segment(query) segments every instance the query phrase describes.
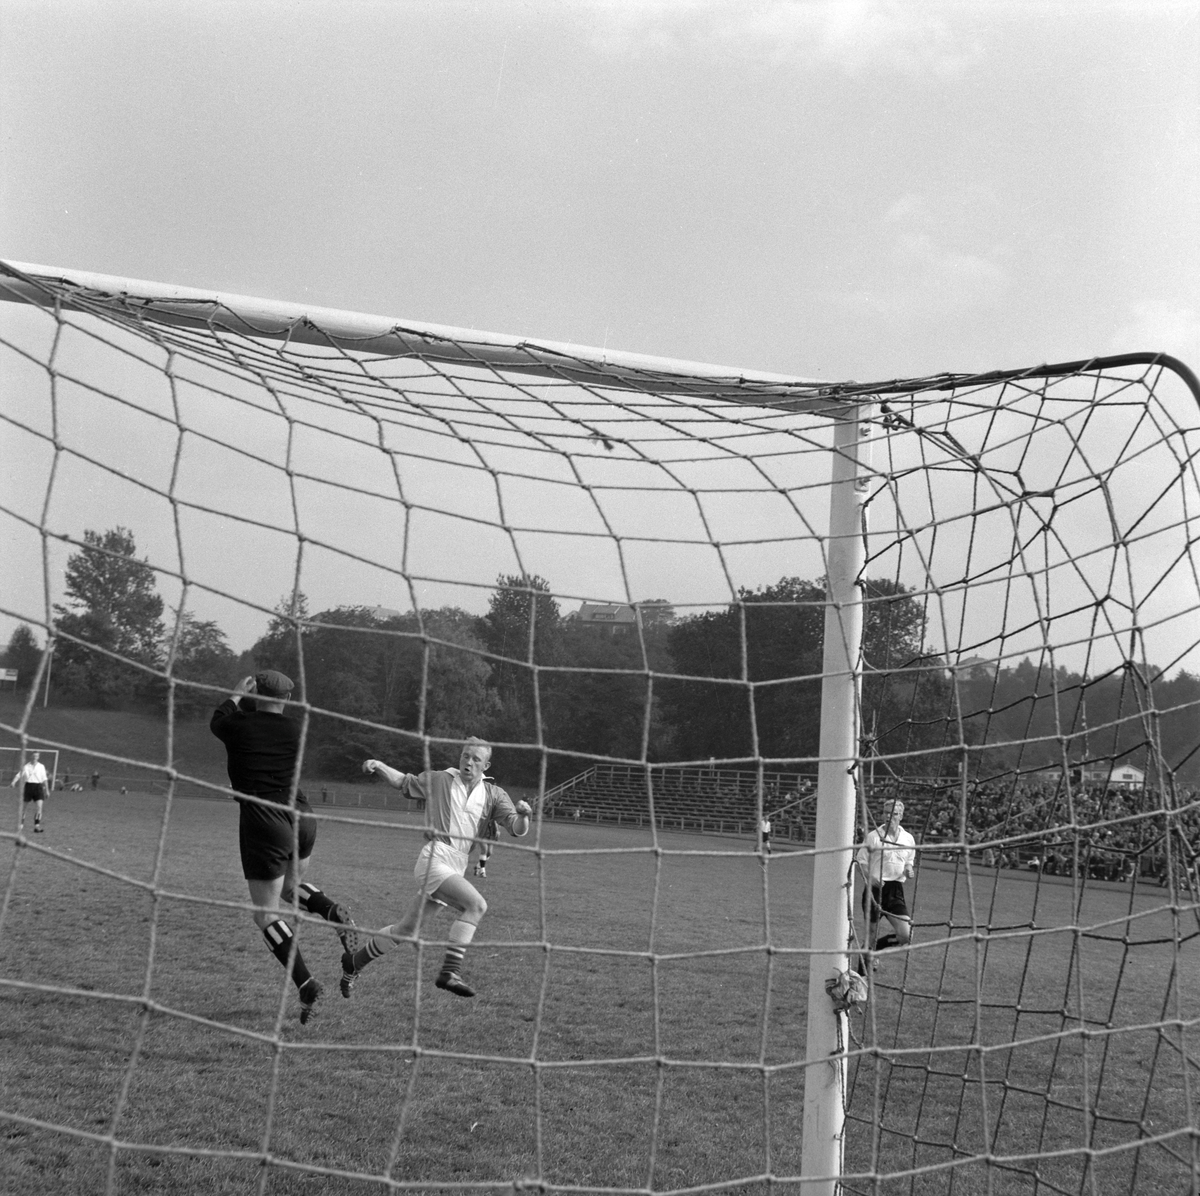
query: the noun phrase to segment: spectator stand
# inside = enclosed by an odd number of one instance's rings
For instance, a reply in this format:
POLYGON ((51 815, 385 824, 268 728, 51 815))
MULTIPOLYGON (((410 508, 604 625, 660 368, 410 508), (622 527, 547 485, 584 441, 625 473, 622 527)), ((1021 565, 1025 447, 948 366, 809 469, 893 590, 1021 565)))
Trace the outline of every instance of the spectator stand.
MULTIPOLYGON (((702 767, 638 766, 598 764, 546 792, 543 804, 544 818, 633 826, 649 826, 652 812, 657 828, 718 834, 757 835, 760 777, 757 771, 702 767)), ((761 775, 762 795, 761 809, 772 819, 772 841, 812 842, 815 834, 815 778, 796 772, 766 772, 761 775)))

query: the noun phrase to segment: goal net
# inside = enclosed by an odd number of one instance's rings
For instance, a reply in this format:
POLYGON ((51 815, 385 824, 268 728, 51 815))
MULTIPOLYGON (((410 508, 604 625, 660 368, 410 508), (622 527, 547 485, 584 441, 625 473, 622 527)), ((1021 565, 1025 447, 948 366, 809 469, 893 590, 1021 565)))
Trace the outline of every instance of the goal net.
POLYGON ((0 265, 0 411, 11 468, 0 511, 12 561, 0 611, 44 645, 44 695, 2 695, 4 741, 151 779, 98 794, 55 793, 44 836, 27 839, 10 804, 0 925, 0 1027, 12 1065, 0 1095, 4 1190, 608 1192, 1123 1193, 1200 1191, 1200 553, 1200 386, 1185 365, 1157 353, 869 384, 794 379, 16 264, 0 265), (448 924, 433 919, 365 974, 347 1003, 335 994, 340 949, 325 923, 292 912, 306 955, 330 986, 313 1023, 297 1024, 294 989, 260 945, 236 855, 237 816, 227 778, 206 718, 240 674, 265 667, 293 676, 306 790, 320 827, 311 875, 373 931, 399 920, 424 826, 422 811, 363 799, 365 757, 411 772, 451 765, 469 734, 491 741, 496 781, 536 811, 526 839, 501 838, 478 886, 490 907, 467 957, 480 996, 461 1003, 432 987, 448 924), (899 801, 915 848, 875 936, 864 914, 861 843, 899 801))

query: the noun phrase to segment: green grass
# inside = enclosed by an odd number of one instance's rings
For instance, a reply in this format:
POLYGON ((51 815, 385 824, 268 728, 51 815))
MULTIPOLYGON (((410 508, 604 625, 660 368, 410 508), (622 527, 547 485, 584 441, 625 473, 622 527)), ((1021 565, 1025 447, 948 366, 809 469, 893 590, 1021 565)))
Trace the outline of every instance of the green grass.
MULTIPOLYGON (((365 972, 349 1002, 335 993, 339 947, 328 925, 305 923, 301 941, 314 972, 330 986, 315 1023, 299 1027, 296 1001, 245 910, 233 803, 88 792, 51 796, 45 834, 24 844, 4 838, 6 904, 0 930, 0 1191, 13 1196, 62 1191, 181 1194, 190 1193, 348 1193, 382 1192, 381 1175, 423 1192, 448 1183, 498 1191, 526 1178, 559 1187, 666 1191, 709 1184, 765 1194, 761 1176, 799 1174, 802 1099, 811 869, 803 855, 776 856, 766 868, 737 840, 664 834, 659 855, 640 832, 557 823, 544 828, 541 855, 503 845, 481 885, 491 906, 466 968, 480 996, 461 1002, 432 987, 440 949, 401 947, 365 972)), ((924 867, 918 881, 918 946, 878 967, 873 1002, 850 1022, 857 1042, 846 1161, 858 1173, 944 1168, 905 1178, 854 1181, 849 1189, 882 1193, 1191 1192, 1198 1183, 1191 1123, 1198 1105, 1196 955, 1194 910, 1174 922, 1161 891, 1135 897, 1112 886, 1089 889, 1076 918, 1070 884, 983 873, 971 893, 951 868, 924 867), (1166 1133, 1167 1143, 1099 1158, 1094 1190, 1077 1155, 987 1174, 970 1156, 1075 1148, 1089 1142, 1081 1104, 1102 1114, 1089 1141, 1096 1150, 1166 1133), (1073 945, 1068 931, 974 942, 971 909, 979 927, 1101 926, 1073 945), (1148 1024, 1150 1029, 1079 1038, 1080 1011, 1092 1031, 1148 1024)), ((311 877, 373 927, 392 921, 408 901, 418 830, 400 815, 374 811, 323 822, 311 877)), ((445 934, 444 915, 426 933, 445 934)))

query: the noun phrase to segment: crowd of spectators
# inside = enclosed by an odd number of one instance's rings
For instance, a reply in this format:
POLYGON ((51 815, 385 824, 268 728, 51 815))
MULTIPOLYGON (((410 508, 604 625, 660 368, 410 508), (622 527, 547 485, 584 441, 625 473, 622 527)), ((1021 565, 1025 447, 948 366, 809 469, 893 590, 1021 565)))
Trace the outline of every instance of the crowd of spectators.
POLYGON ((1157 788, 1067 784, 1060 781, 988 782, 965 786, 901 783, 874 792, 871 805, 880 805, 892 790, 906 803, 906 823, 927 849, 941 842, 956 853, 966 846, 976 861, 986 867, 1034 869, 1050 875, 1081 876, 1107 880, 1129 880, 1135 876, 1167 883, 1169 858, 1180 873, 1178 882, 1200 884, 1197 867, 1200 851, 1200 798, 1194 790, 1178 789, 1167 802, 1157 788))

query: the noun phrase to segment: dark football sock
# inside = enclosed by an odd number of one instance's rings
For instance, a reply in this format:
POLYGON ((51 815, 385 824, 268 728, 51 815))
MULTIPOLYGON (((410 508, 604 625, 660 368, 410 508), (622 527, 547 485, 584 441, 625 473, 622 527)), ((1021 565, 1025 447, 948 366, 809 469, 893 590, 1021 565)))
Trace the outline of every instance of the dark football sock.
POLYGON ((305 911, 330 921, 330 912, 336 908, 336 904, 320 888, 304 882, 299 885, 299 907, 305 911))
POLYGON ((291 964, 291 976, 297 987, 301 987, 311 979, 311 975, 304 962, 297 945, 292 959, 294 935, 290 926, 281 919, 277 919, 264 928, 263 934, 269 948, 280 964, 286 968, 291 964))

